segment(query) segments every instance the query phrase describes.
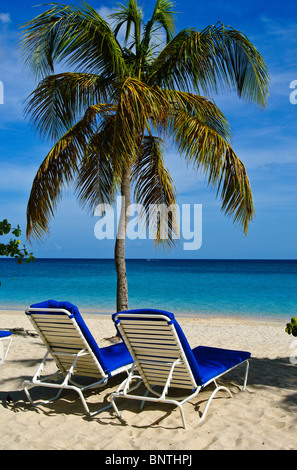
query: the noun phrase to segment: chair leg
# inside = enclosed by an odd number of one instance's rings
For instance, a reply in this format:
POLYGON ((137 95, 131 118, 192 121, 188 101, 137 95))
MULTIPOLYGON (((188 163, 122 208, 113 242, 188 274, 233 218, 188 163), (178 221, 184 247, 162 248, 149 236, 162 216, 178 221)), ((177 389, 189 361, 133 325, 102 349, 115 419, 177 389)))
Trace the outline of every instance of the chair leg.
MULTIPOLYGON (((216 386, 216 389, 214 390, 209 398, 204 410, 201 418, 200 421, 203 421, 205 417, 210 404, 216 393, 220 390, 226 390, 229 394, 231 398, 232 396, 232 394, 229 389, 223 386, 218 386, 218 385, 215 379, 214 382, 216 386)), ((246 367, 244 379, 244 383, 242 389, 243 392, 246 388, 247 381, 248 377, 249 367, 249 362, 247 359, 246 363, 246 367)))
MULTIPOLYGON (((30 394, 29 389, 28 387, 31 386, 31 388, 32 388, 41 384, 35 384, 31 382, 27 381, 24 381, 23 384, 23 388, 28 399, 31 404, 31 405, 36 407, 45 404, 50 403, 57 400, 60 396, 62 392, 62 390, 64 389, 60 388, 57 394, 53 397, 47 400, 42 401, 37 403, 34 402, 30 394)), ((42 385, 45 386, 47 385, 42 385)))
POLYGON ((215 390, 212 393, 208 400, 204 410, 201 418, 200 421, 203 421, 205 417, 210 404, 212 400, 216 394, 219 390, 224 390, 228 392, 231 398, 232 396, 232 394, 229 389, 223 386, 217 386, 215 390))
POLYGON ((245 373, 244 382, 242 390, 243 392, 246 388, 247 380, 248 379, 249 365, 249 361, 246 361, 246 369, 245 373))
POLYGON ((121 418, 121 415, 115 403, 115 397, 112 397, 111 400, 111 404, 114 410, 115 411, 118 418, 121 418))
MULTIPOLYGON (((140 406, 140 410, 143 410, 145 402, 145 400, 142 400, 140 406)), ((149 392, 149 391, 147 388, 144 395, 144 397, 147 397, 149 392)))
POLYGON ((181 415, 182 423, 183 421, 183 426, 185 430, 187 429, 185 417, 183 409, 181 404, 177 402, 177 406, 179 407, 181 415))
POLYGON ((9 350, 12 340, 10 337, 9 338, 5 338, 0 341, 0 346, 2 350, 3 348, 3 353, 2 358, 0 354, 0 364, 3 364, 5 360, 9 350), (4 346, 4 342, 7 341, 7 344, 5 348, 4 346))

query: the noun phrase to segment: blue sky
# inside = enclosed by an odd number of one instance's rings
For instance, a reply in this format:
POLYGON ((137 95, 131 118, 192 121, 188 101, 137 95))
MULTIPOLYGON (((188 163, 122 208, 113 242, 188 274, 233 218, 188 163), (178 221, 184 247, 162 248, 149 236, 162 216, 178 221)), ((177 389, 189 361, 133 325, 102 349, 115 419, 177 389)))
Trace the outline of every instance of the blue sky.
MULTIPOLYGON (((176 185, 179 204, 202 204, 202 247, 195 251, 184 251, 182 241, 170 252, 155 251, 152 240, 127 240, 127 258, 150 258, 157 257, 180 258, 242 258, 297 259, 297 105, 290 103, 290 83, 297 78, 297 23, 295 2, 255 1, 243 2, 234 0, 203 2, 186 0, 176 2, 177 19, 176 31, 189 27, 200 29, 220 21, 245 33, 263 56, 270 72, 270 98, 265 111, 241 101, 232 93, 213 97, 227 118, 232 128, 232 146, 245 165, 252 185, 256 214, 246 237, 229 218, 220 213, 220 204, 213 191, 206 186, 203 178, 185 165, 172 148, 168 148, 166 160, 176 185)), ((38 168, 50 147, 35 134, 23 117, 24 101, 36 84, 24 69, 18 49, 19 25, 31 19, 42 11, 45 7, 33 7, 37 2, 30 0, 15 0, 11 2, 0 2, 0 80, 4 86, 4 104, 0 104, 0 220, 7 218, 14 224, 20 224, 25 234, 26 220, 26 206, 32 182, 38 168)), ((98 240, 94 235, 94 226, 98 219, 85 211, 79 205, 70 190, 64 197, 50 226, 50 235, 40 243, 32 242, 31 248, 37 257, 70 257, 113 258, 114 240, 98 240)), ((90 0, 91 5, 105 16, 115 3, 108 0, 90 0)), ((146 16, 150 15, 154 2, 149 0, 141 2, 146 16)))

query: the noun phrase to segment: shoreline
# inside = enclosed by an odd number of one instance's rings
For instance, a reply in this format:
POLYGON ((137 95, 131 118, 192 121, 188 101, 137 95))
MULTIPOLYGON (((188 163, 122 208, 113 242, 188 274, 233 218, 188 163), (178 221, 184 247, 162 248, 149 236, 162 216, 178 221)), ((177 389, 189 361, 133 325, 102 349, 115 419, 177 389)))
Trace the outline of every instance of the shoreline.
MULTIPOLYGON (((238 313, 225 314, 215 313, 213 312, 205 313, 183 312, 175 311, 174 314, 177 318, 202 319, 233 319, 239 321, 243 320, 268 323, 273 322, 283 323, 284 325, 289 322, 294 315, 281 317, 282 316, 266 315, 254 315, 250 314, 242 315, 238 313)), ((110 316, 116 312, 111 310, 110 311, 102 310, 103 311, 93 310, 89 308, 79 307, 79 310, 82 315, 106 317, 112 317, 110 316)), ((4 314, 25 314, 25 310, 29 307, 23 308, 16 306, 0 306, 0 315, 4 314)))

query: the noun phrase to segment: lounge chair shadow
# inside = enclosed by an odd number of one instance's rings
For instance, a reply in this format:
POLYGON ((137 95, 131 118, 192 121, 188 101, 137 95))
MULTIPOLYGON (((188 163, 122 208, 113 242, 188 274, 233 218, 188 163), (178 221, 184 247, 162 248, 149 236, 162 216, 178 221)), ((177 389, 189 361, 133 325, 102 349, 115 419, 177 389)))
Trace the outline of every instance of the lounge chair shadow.
MULTIPOLYGON (((285 389, 292 392, 285 398, 281 400, 280 404, 287 412, 292 412, 292 407, 297 407, 297 371, 296 366, 290 363, 289 357, 265 358, 252 357, 250 360, 250 366, 249 377, 246 390, 241 393, 257 393, 258 390, 266 389, 273 388, 285 389)), ((171 415, 176 409, 173 405, 167 405, 162 410, 155 404, 150 402, 145 404, 145 410, 152 411, 157 409, 161 415, 155 421, 149 422, 145 425, 134 424, 130 425, 135 428, 148 428, 152 426, 156 426, 160 427, 160 423, 171 415)), ((228 377, 222 378, 218 381, 223 385, 228 386, 234 395, 241 392, 241 388, 238 382, 241 376, 240 370, 236 369, 229 372, 228 377)), ((197 398, 189 401, 195 411, 198 412, 198 418, 201 418, 204 408, 212 389, 210 388, 203 390, 198 401, 197 398)), ((137 414, 142 413, 138 403, 130 400, 124 405, 125 399, 119 399, 119 407, 123 412, 128 411, 137 414)), ((229 398, 226 392, 222 391, 213 399, 216 401, 222 401, 222 405, 225 400, 229 398)), ((117 417, 117 421, 123 425, 128 425, 124 417, 120 418, 117 417)), ((161 427, 165 429, 172 428, 171 424, 166 423, 166 425, 161 427)), ((181 427, 176 423, 172 423, 175 429, 181 427)), ((114 416, 113 409, 110 413, 114 416)))
MULTIPOLYGON (((269 388, 284 388, 290 392, 279 404, 287 411, 291 412, 293 407, 297 407, 297 382, 296 365, 290 363, 289 357, 265 358, 251 357, 249 377, 245 393, 254 393, 266 387, 269 394, 269 388)), ((81 415, 82 419, 89 420, 97 420, 98 424, 120 426, 127 425, 126 421, 117 417, 112 409, 105 411, 103 415, 99 414, 92 417, 84 415, 83 408, 74 391, 63 391, 59 400, 45 405, 39 408, 34 407, 28 402, 23 389, 11 390, 7 389, 0 391, 0 402, 2 406, 15 412, 23 411, 48 414, 49 415, 58 414, 81 415)), ((111 378, 107 385, 98 389, 88 390, 85 395, 87 400, 93 399, 93 403, 89 402, 91 412, 95 407, 104 408, 109 404, 108 397, 125 377, 125 373, 111 378), (98 394, 98 400, 94 399, 98 394)), ((152 426, 168 428, 173 427, 167 422, 165 427, 160 424, 176 410, 175 406, 167 405, 162 410, 152 403, 146 403, 144 408, 151 411, 158 409, 160 416, 154 421, 150 422, 148 417, 148 424, 143 425, 133 424, 132 426, 138 428, 148 428, 152 426)), ((200 418, 211 389, 205 389, 198 400, 194 399, 189 401, 200 418)), ((222 384, 227 384, 237 393, 240 389, 237 382, 241 372, 235 369, 229 373, 228 379, 221 379, 222 384)), ((139 402, 129 401, 124 408, 136 414, 141 413, 139 402)), ((52 395, 52 391, 42 388, 42 397, 40 397, 40 389, 31 392, 37 397, 46 400, 52 395)), ((38 362, 37 360, 23 360, 14 362, 18 365, 35 366, 38 362)), ((213 399, 225 401, 227 397, 223 392, 213 399)), ((125 400, 119 399, 119 408, 125 400)), ((174 423, 174 428, 180 427, 178 423, 174 423)), ((19 375, 13 378, 20 380, 19 375)), ((28 379, 24 375, 21 380, 28 379)))
MULTIPOLYGON (((95 419, 85 414, 81 401, 77 399, 77 393, 72 390, 63 390, 58 400, 43 404, 39 406, 34 406, 29 402, 23 389, 15 390, 0 391, 0 402, 4 408, 17 412, 26 410, 41 413, 48 415, 57 415, 61 414, 68 415, 79 415, 87 419, 95 419)), ((121 381, 125 378, 126 374, 122 373, 115 377, 111 377, 108 383, 98 388, 90 389, 85 392, 85 397, 88 402, 90 412, 106 407, 109 403, 107 400, 108 396, 121 381), (94 399, 97 395, 99 400, 94 399), (91 401, 93 397, 93 402, 91 401)), ((41 387, 37 386, 31 389, 31 393, 33 400, 40 401, 44 401, 48 400, 53 396, 53 392, 51 388, 41 387)), ((28 379, 24 375, 23 380, 28 379)))
MULTIPOLYGON (((146 417, 147 424, 132 424, 126 420, 124 416, 118 417, 112 408, 110 410, 110 415, 108 416, 106 415, 103 417, 99 415, 97 419, 102 424, 111 424, 115 426, 125 426, 131 427, 137 429, 150 429, 151 427, 155 427, 158 429, 166 429, 164 430, 184 428, 180 423, 175 421, 169 425, 167 418, 178 412, 175 406, 166 404, 161 410, 156 404, 150 403, 145 405, 145 411, 139 410, 139 403, 134 403, 132 400, 123 410, 124 412, 128 412, 132 413, 137 416, 142 413, 146 416, 145 412, 150 411, 152 412, 157 411, 160 416, 157 418, 151 421, 149 417, 146 417), (161 422, 165 421, 164 426, 161 422)), ((95 418, 84 417, 84 419, 93 419, 95 418)), ((121 407, 120 403, 121 401, 119 399, 119 407, 121 407)))
MULTIPOLYGON (((84 416, 84 409, 80 401, 77 400, 77 394, 71 390, 63 391, 58 400, 47 403, 43 403, 38 406, 33 406, 28 401, 24 392, 22 390, 15 392, 0 392, 0 400, 3 407, 17 413, 21 411, 40 413, 50 416, 51 415, 75 415, 84 416)), ((52 391, 48 391, 43 389, 41 394, 33 391, 32 396, 36 395, 39 400, 49 400, 52 396, 52 391)), ((97 401, 92 407, 92 402, 89 407, 91 412, 94 406, 98 408, 99 405, 97 401)), ((85 395, 87 400, 93 393, 89 392, 85 395)), ((105 405, 102 402, 102 409, 105 405)))

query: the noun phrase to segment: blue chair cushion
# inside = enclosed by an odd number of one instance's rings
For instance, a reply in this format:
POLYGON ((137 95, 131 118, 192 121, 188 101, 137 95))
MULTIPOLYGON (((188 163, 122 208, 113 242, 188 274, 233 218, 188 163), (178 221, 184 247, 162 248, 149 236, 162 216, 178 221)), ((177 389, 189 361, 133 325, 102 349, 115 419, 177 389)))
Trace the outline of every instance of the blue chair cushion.
POLYGON ((12 332, 8 331, 0 331, 0 339, 2 338, 6 338, 12 335, 12 332))
MULTIPOLYGON (((82 333, 105 373, 109 374, 118 368, 134 362, 125 344, 123 343, 118 343, 104 348, 100 348, 85 323, 77 307, 68 302, 60 302, 53 300, 49 300, 44 302, 38 303, 31 305, 31 308, 44 308, 63 309, 67 310, 76 321, 82 333)), ((45 314, 48 312, 40 312, 45 314)))
POLYGON ((225 372, 233 367, 250 358, 251 354, 248 352, 235 350, 231 350, 211 347, 199 346, 193 349, 193 354, 196 360, 199 365, 199 370, 201 374, 201 379, 202 385, 206 383, 210 380, 225 372))
MULTIPOLYGON (((192 350, 179 324, 175 318, 173 313, 165 311, 152 309, 140 309, 121 312, 122 313, 135 313, 155 315, 164 315, 168 318, 168 322, 174 325, 176 331, 184 352, 186 356, 197 385, 204 385, 211 379, 222 373, 251 356, 249 352, 237 351, 200 346, 192 350)), ((117 314, 112 315, 114 321, 117 314)))
POLYGON ((124 342, 120 342, 100 349, 103 359, 104 363, 109 371, 112 371, 124 365, 130 364, 134 362, 124 342))

